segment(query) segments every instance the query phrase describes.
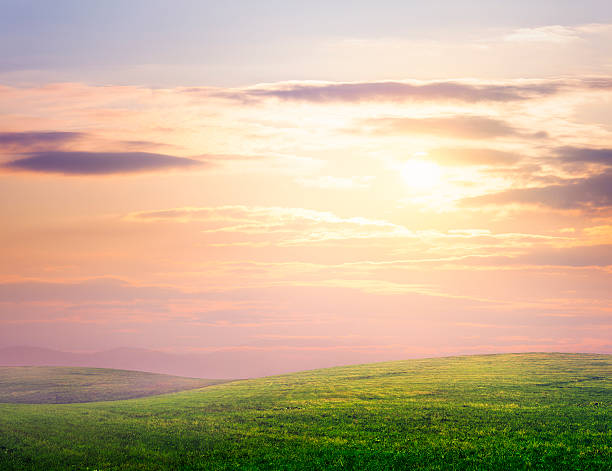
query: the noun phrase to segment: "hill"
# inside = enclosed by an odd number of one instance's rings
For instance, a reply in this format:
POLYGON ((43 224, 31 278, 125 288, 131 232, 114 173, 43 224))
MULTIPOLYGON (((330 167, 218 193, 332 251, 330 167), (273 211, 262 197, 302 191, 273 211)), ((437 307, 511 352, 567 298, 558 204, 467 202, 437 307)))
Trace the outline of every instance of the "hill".
POLYGON ((93 368, 59 367, 0 367, 0 403, 44 403, 53 404, 121 400, 199 388, 223 382, 222 380, 208 380, 196 378, 189 378, 133 371, 93 368))
POLYGON ((116 469, 127 470, 146 469, 224 470, 245 469, 352 469, 356 470, 455 469, 609 469, 612 462, 612 355, 575 354, 538 354, 532 353, 427 359, 342 367, 214 385, 207 388, 125 401, 79 404, 45 405, 0 404, 0 470, 116 469))

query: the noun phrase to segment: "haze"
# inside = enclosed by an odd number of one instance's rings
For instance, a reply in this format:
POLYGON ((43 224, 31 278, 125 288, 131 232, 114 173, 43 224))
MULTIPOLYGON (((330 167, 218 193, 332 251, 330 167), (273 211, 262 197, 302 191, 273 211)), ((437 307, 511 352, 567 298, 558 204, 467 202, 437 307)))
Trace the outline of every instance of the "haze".
POLYGON ((348 2, 148 2, 4 1, 0 30, 0 347, 33 346, 80 354, 120 348, 153 350, 189 357, 214 353, 219 360, 218 378, 260 358, 260 374, 342 364, 469 353, 544 351, 612 353, 612 5, 609 1, 471 2, 348 2))

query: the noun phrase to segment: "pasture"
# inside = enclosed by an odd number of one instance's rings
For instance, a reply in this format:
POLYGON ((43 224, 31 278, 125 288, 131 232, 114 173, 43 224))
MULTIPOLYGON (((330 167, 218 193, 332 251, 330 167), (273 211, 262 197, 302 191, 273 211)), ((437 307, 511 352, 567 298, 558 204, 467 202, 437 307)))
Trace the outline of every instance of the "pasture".
POLYGON ((528 353, 425 359, 332 368, 214 385, 205 388, 131 400, 69 404, 0 404, 0 469, 5 470, 150 470, 255 470, 259 469, 308 470, 504 469, 612 470, 612 355, 528 353))

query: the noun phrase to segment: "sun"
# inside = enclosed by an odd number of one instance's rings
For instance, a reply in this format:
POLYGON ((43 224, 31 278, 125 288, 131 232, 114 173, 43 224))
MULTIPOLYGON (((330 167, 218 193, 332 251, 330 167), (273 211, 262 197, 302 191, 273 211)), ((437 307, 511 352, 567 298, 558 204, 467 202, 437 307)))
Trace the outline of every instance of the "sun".
POLYGON ((441 168, 435 163, 430 161, 417 158, 412 158, 403 164, 401 168, 401 176, 409 187, 421 190, 430 188, 435 186, 441 181, 441 168))

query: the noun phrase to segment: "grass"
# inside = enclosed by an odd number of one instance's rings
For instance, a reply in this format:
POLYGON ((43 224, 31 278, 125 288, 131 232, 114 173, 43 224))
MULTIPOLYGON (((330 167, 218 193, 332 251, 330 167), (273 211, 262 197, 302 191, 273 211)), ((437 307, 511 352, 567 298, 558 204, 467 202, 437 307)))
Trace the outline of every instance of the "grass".
POLYGON ((185 470, 328 469, 378 470, 435 469, 440 470, 523 469, 612 470, 612 355, 571 354, 510 354, 415 360, 335 368, 215 385, 202 389, 125 401, 56 405, 0 404, 0 470, 59 469, 136 470, 161 469, 185 470))
POLYGON ((224 381, 181 377, 135 371, 94 368, 64 367, 0 367, 0 402, 17 403, 72 403, 128 399, 198 388, 223 382, 224 381))

